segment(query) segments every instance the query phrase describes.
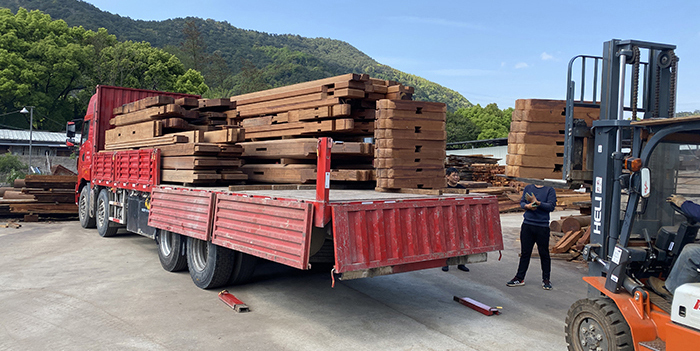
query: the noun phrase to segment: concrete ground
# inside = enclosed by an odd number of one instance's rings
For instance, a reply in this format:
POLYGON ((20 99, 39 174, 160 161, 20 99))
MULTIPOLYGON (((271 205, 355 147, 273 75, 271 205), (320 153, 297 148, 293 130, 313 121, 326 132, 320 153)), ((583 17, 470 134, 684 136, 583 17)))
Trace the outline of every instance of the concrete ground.
MULTIPOLYGON (((131 349, 154 350, 377 350, 565 350, 564 321, 569 305, 586 295, 586 285, 581 279, 587 269, 584 263, 553 260, 552 291, 546 291, 541 288, 539 260, 533 258, 525 286, 510 288, 504 284, 515 274, 519 250, 518 232, 522 217, 521 213, 501 215, 505 247, 501 261, 497 252, 489 254, 488 262, 470 265, 471 272, 461 272, 454 267, 447 273, 434 269, 336 283, 332 289, 329 271, 300 271, 273 263, 259 265, 252 283, 226 288, 250 307, 250 313, 236 313, 218 299, 219 289, 209 291, 196 288, 187 272, 169 273, 161 269, 154 241, 135 235, 127 234, 102 239, 94 229, 82 229, 77 221, 25 223, 18 229, 0 228, 0 350, 116 350, 131 349), (502 315, 486 316, 452 301, 454 295, 473 299, 492 306, 502 306, 502 315)), ((554 219, 575 212, 553 212, 554 219)))

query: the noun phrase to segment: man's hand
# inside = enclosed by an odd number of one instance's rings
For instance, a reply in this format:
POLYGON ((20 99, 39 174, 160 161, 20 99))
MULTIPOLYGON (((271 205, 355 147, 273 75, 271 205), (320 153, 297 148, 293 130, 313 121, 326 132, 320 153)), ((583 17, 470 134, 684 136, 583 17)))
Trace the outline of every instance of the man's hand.
POLYGON ((686 201, 685 197, 684 197, 680 195, 674 194, 672 195, 665 200, 668 202, 670 202, 674 204, 679 207, 681 207, 684 202, 686 201))

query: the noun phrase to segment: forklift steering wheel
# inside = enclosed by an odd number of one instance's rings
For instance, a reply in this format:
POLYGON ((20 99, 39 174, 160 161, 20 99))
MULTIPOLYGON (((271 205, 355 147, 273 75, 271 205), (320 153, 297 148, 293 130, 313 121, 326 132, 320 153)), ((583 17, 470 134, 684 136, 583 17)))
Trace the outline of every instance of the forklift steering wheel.
POLYGON ((675 203, 669 202, 670 206, 672 207, 674 211, 684 216, 689 224, 692 225, 696 224, 696 222, 694 218, 686 213, 680 208, 682 207, 677 206, 675 203))

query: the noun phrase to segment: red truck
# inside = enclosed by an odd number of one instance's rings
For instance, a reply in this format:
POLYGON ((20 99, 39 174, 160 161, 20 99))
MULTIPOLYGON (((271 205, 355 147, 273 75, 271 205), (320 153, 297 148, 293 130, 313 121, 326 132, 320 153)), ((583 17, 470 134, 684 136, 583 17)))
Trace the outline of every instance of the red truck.
MULTIPOLYGON (((160 152, 159 148, 121 151, 104 151, 105 131, 112 127, 109 122, 116 107, 151 96, 200 97, 189 95, 100 85, 90 101, 81 132, 76 195, 81 225, 86 228, 96 227, 102 237, 112 236, 121 228, 154 239, 159 247, 158 253, 163 268, 169 272, 188 269, 195 284, 203 289, 245 282, 252 274, 258 259, 266 259, 304 270, 317 261, 333 263, 333 273, 341 279, 354 279, 452 265, 487 261, 486 253, 504 248, 496 196, 480 194, 423 195, 379 192, 371 190, 330 190, 330 160, 333 141, 328 138, 319 138, 316 190, 281 190, 229 191, 227 187, 194 187, 160 184, 160 152)), ((75 126, 69 123, 69 139, 75 134, 75 126)))

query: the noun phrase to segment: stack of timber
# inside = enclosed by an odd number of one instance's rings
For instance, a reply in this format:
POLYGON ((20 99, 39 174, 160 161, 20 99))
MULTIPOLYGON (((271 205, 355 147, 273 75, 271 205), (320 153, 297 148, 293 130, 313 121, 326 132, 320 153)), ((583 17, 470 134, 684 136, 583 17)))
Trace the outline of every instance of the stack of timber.
POLYGON ((32 215, 44 214, 45 215, 75 215, 79 212, 75 201, 75 187, 77 180, 77 176, 73 175, 28 175, 23 179, 19 179, 15 180, 13 188, 1 188, 2 198, 0 201, 0 214, 7 215, 19 214, 32 215))
MULTIPOLYGON (((506 158, 506 175, 510 177, 541 179, 561 179, 563 163, 565 118, 565 101, 553 100, 520 99, 515 102, 515 110, 513 111, 511 127, 508 139, 508 154, 506 158)), ((574 111, 574 118, 584 120, 590 127, 593 120, 599 119, 599 109, 593 108, 576 107, 574 111)))
POLYGON ((417 188, 422 189, 439 189, 445 187, 444 165, 446 153, 446 136, 445 127, 446 105, 442 103, 414 101, 392 100, 378 100, 376 112, 377 116, 375 134, 375 166, 377 173, 377 189, 417 188))
POLYGON ((485 182, 493 186, 502 187, 506 187, 510 185, 510 180, 499 175, 505 174, 505 166, 497 165, 500 159, 492 157, 488 155, 448 155, 446 161, 446 167, 456 168, 459 172, 460 178, 468 181, 485 182))
MULTIPOLYGON (((318 138, 299 138, 295 139, 257 141, 240 143, 243 149, 243 157, 247 162, 242 168, 250 181, 266 183, 313 183, 316 179, 317 156, 318 138)), ((331 150, 331 181, 374 181, 375 171, 370 167, 373 159, 373 147, 372 143, 334 141, 331 150)))
POLYGON ((374 129, 376 101, 382 99, 400 99, 411 100, 414 88, 404 86, 396 82, 371 78, 365 74, 347 74, 339 76, 231 97, 230 101, 236 105, 236 109, 226 112, 231 124, 239 124, 246 129, 246 138, 253 141, 285 137, 338 136, 345 141, 360 141, 365 137, 372 137, 374 129))
POLYGON ((246 180, 247 176, 240 169, 242 162, 240 158, 243 149, 234 143, 245 140, 245 132, 240 126, 228 125, 226 113, 236 107, 229 99, 202 99, 184 98, 176 99, 166 96, 152 96, 115 108, 114 116, 109 122, 116 127, 105 132, 105 151, 157 148, 161 149, 162 181, 174 183, 228 183, 246 180))

